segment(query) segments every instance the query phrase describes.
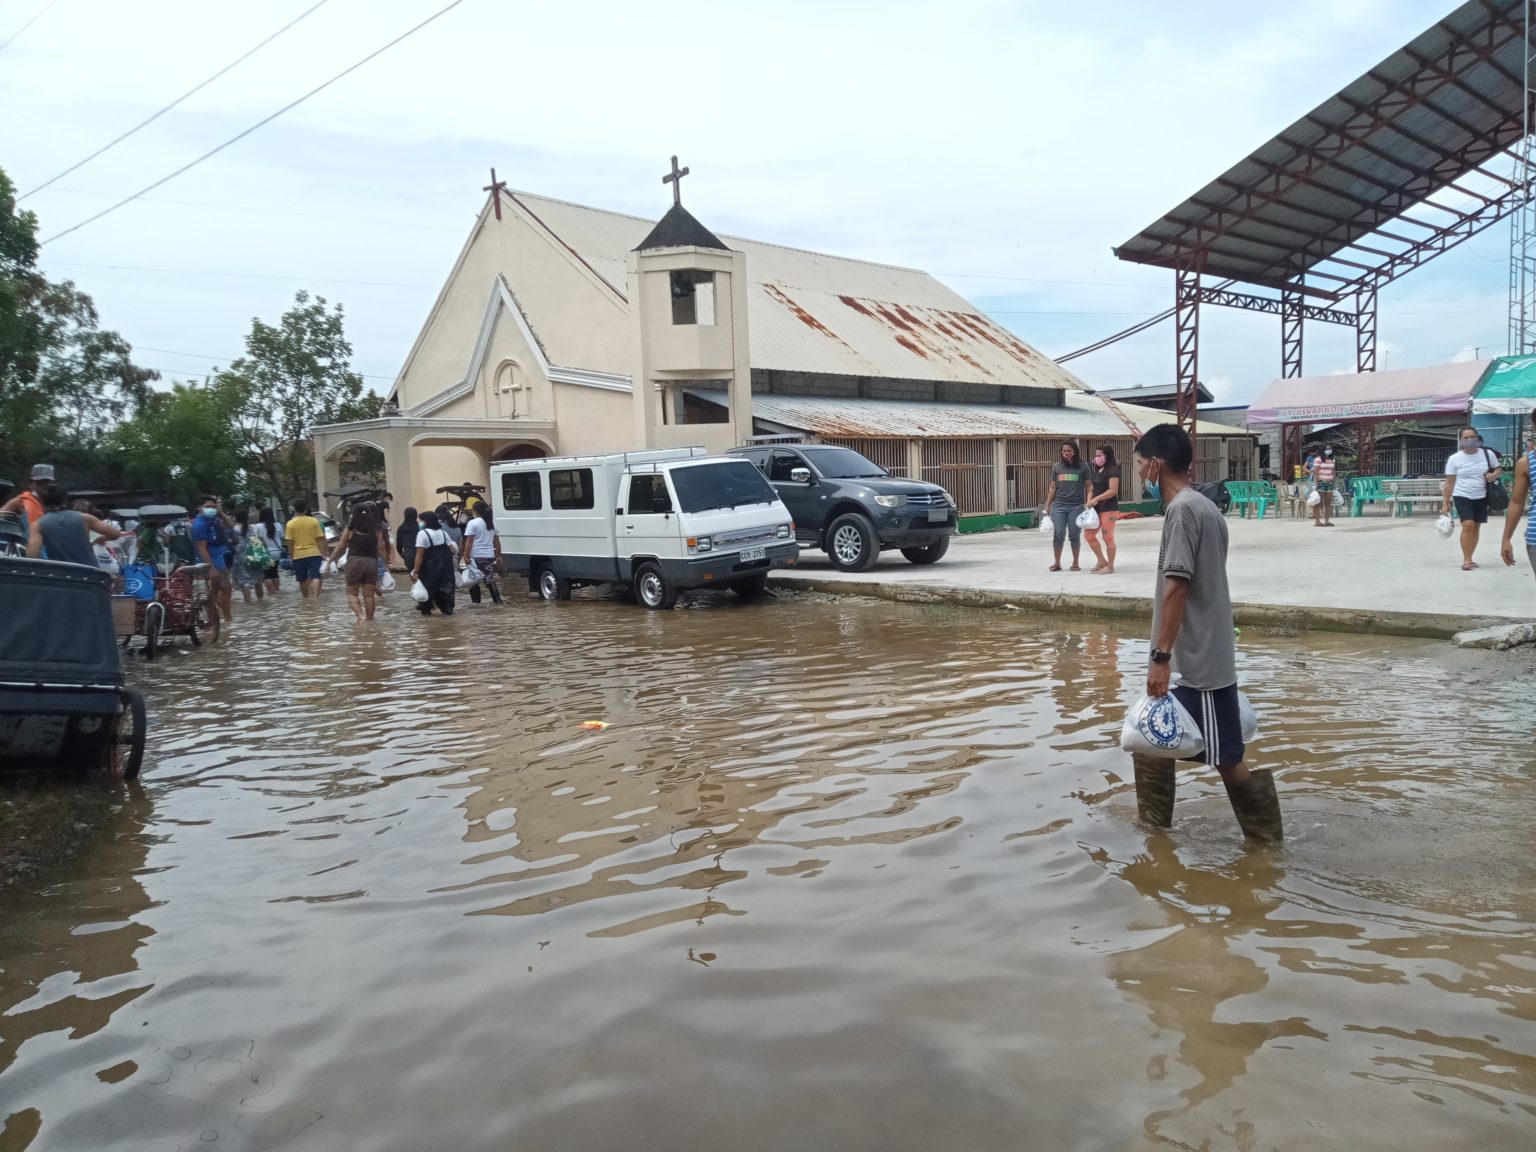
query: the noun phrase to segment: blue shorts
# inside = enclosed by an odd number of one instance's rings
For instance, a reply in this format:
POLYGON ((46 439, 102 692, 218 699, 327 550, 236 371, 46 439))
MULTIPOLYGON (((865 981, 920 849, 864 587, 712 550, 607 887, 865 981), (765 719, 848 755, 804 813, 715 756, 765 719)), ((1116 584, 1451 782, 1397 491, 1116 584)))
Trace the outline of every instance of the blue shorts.
POLYGON ((1207 691, 1176 685, 1170 691, 1194 720, 1205 740, 1206 750, 1200 756, 1187 758, 1216 768, 1233 767, 1243 762, 1246 751, 1242 736, 1238 686, 1234 684, 1226 687, 1207 691))
POLYGON ((302 583, 320 579, 323 560, 319 555, 300 559, 296 559, 291 562, 293 572, 296 580, 302 583))

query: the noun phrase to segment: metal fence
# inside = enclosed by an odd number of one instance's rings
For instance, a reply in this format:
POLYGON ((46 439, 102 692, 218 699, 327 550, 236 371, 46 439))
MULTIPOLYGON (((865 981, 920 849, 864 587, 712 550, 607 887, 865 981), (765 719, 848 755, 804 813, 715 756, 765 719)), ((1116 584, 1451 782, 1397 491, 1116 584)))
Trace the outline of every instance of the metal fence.
POLYGON ((998 511, 994 494, 995 446, 992 440, 937 439, 923 441, 923 480, 943 486, 954 497, 960 515, 986 514, 998 511))

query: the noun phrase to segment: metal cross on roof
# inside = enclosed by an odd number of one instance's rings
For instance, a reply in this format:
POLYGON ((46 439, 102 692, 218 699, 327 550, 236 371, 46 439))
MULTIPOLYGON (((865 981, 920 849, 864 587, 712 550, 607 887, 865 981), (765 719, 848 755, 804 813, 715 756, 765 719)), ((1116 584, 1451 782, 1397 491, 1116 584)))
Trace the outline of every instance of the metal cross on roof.
POLYGON ((662 184, 673 183, 674 201, 675 206, 681 206, 680 186, 681 178, 690 174, 690 169, 686 167, 678 168, 678 157, 674 155, 671 159, 671 174, 662 177, 662 184))
POLYGON ((484 186, 482 191, 492 192, 495 215, 499 221, 502 217, 500 196, 502 192, 507 191, 507 183, 503 180, 498 180, 493 166, 490 171, 491 177, 491 184, 484 186))

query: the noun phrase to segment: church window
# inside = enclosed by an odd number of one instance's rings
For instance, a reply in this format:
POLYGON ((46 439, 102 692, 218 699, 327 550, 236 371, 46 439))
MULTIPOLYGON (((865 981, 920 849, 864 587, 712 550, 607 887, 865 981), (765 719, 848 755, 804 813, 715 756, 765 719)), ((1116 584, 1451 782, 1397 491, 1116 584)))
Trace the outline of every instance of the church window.
POLYGON ((534 470, 524 472, 507 472, 502 474, 502 503, 507 510, 538 510, 542 508, 540 474, 534 470))
POLYGON ((592 509, 594 505, 593 471, 589 469, 566 469, 550 471, 550 505, 552 509, 572 510, 577 509, 592 509))
POLYGON ((670 272, 670 277, 673 319, 675 325, 715 325, 715 285, 713 272, 687 270, 670 272))

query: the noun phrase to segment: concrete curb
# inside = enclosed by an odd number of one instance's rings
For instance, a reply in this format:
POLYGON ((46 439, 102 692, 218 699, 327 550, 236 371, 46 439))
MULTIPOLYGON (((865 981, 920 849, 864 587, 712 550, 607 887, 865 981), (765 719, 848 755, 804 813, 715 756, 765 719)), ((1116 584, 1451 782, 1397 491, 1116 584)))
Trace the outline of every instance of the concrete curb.
MULTIPOLYGON (((1151 598, 1038 592, 844 579, 829 579, 799 574, 773 573, 771 583, 837 595, 860 596, 907 603, 947 604, 979 608, 999 608, 1010 606, 1030 612, 1093 617, 1136 619, 1150 623, 1152 608, 1151 598)), ((1303 631, 1448 639, 1467 630, 1520 623, 1512 618, 1243 603, 1234 604, 1235 625, 1303 631)))

